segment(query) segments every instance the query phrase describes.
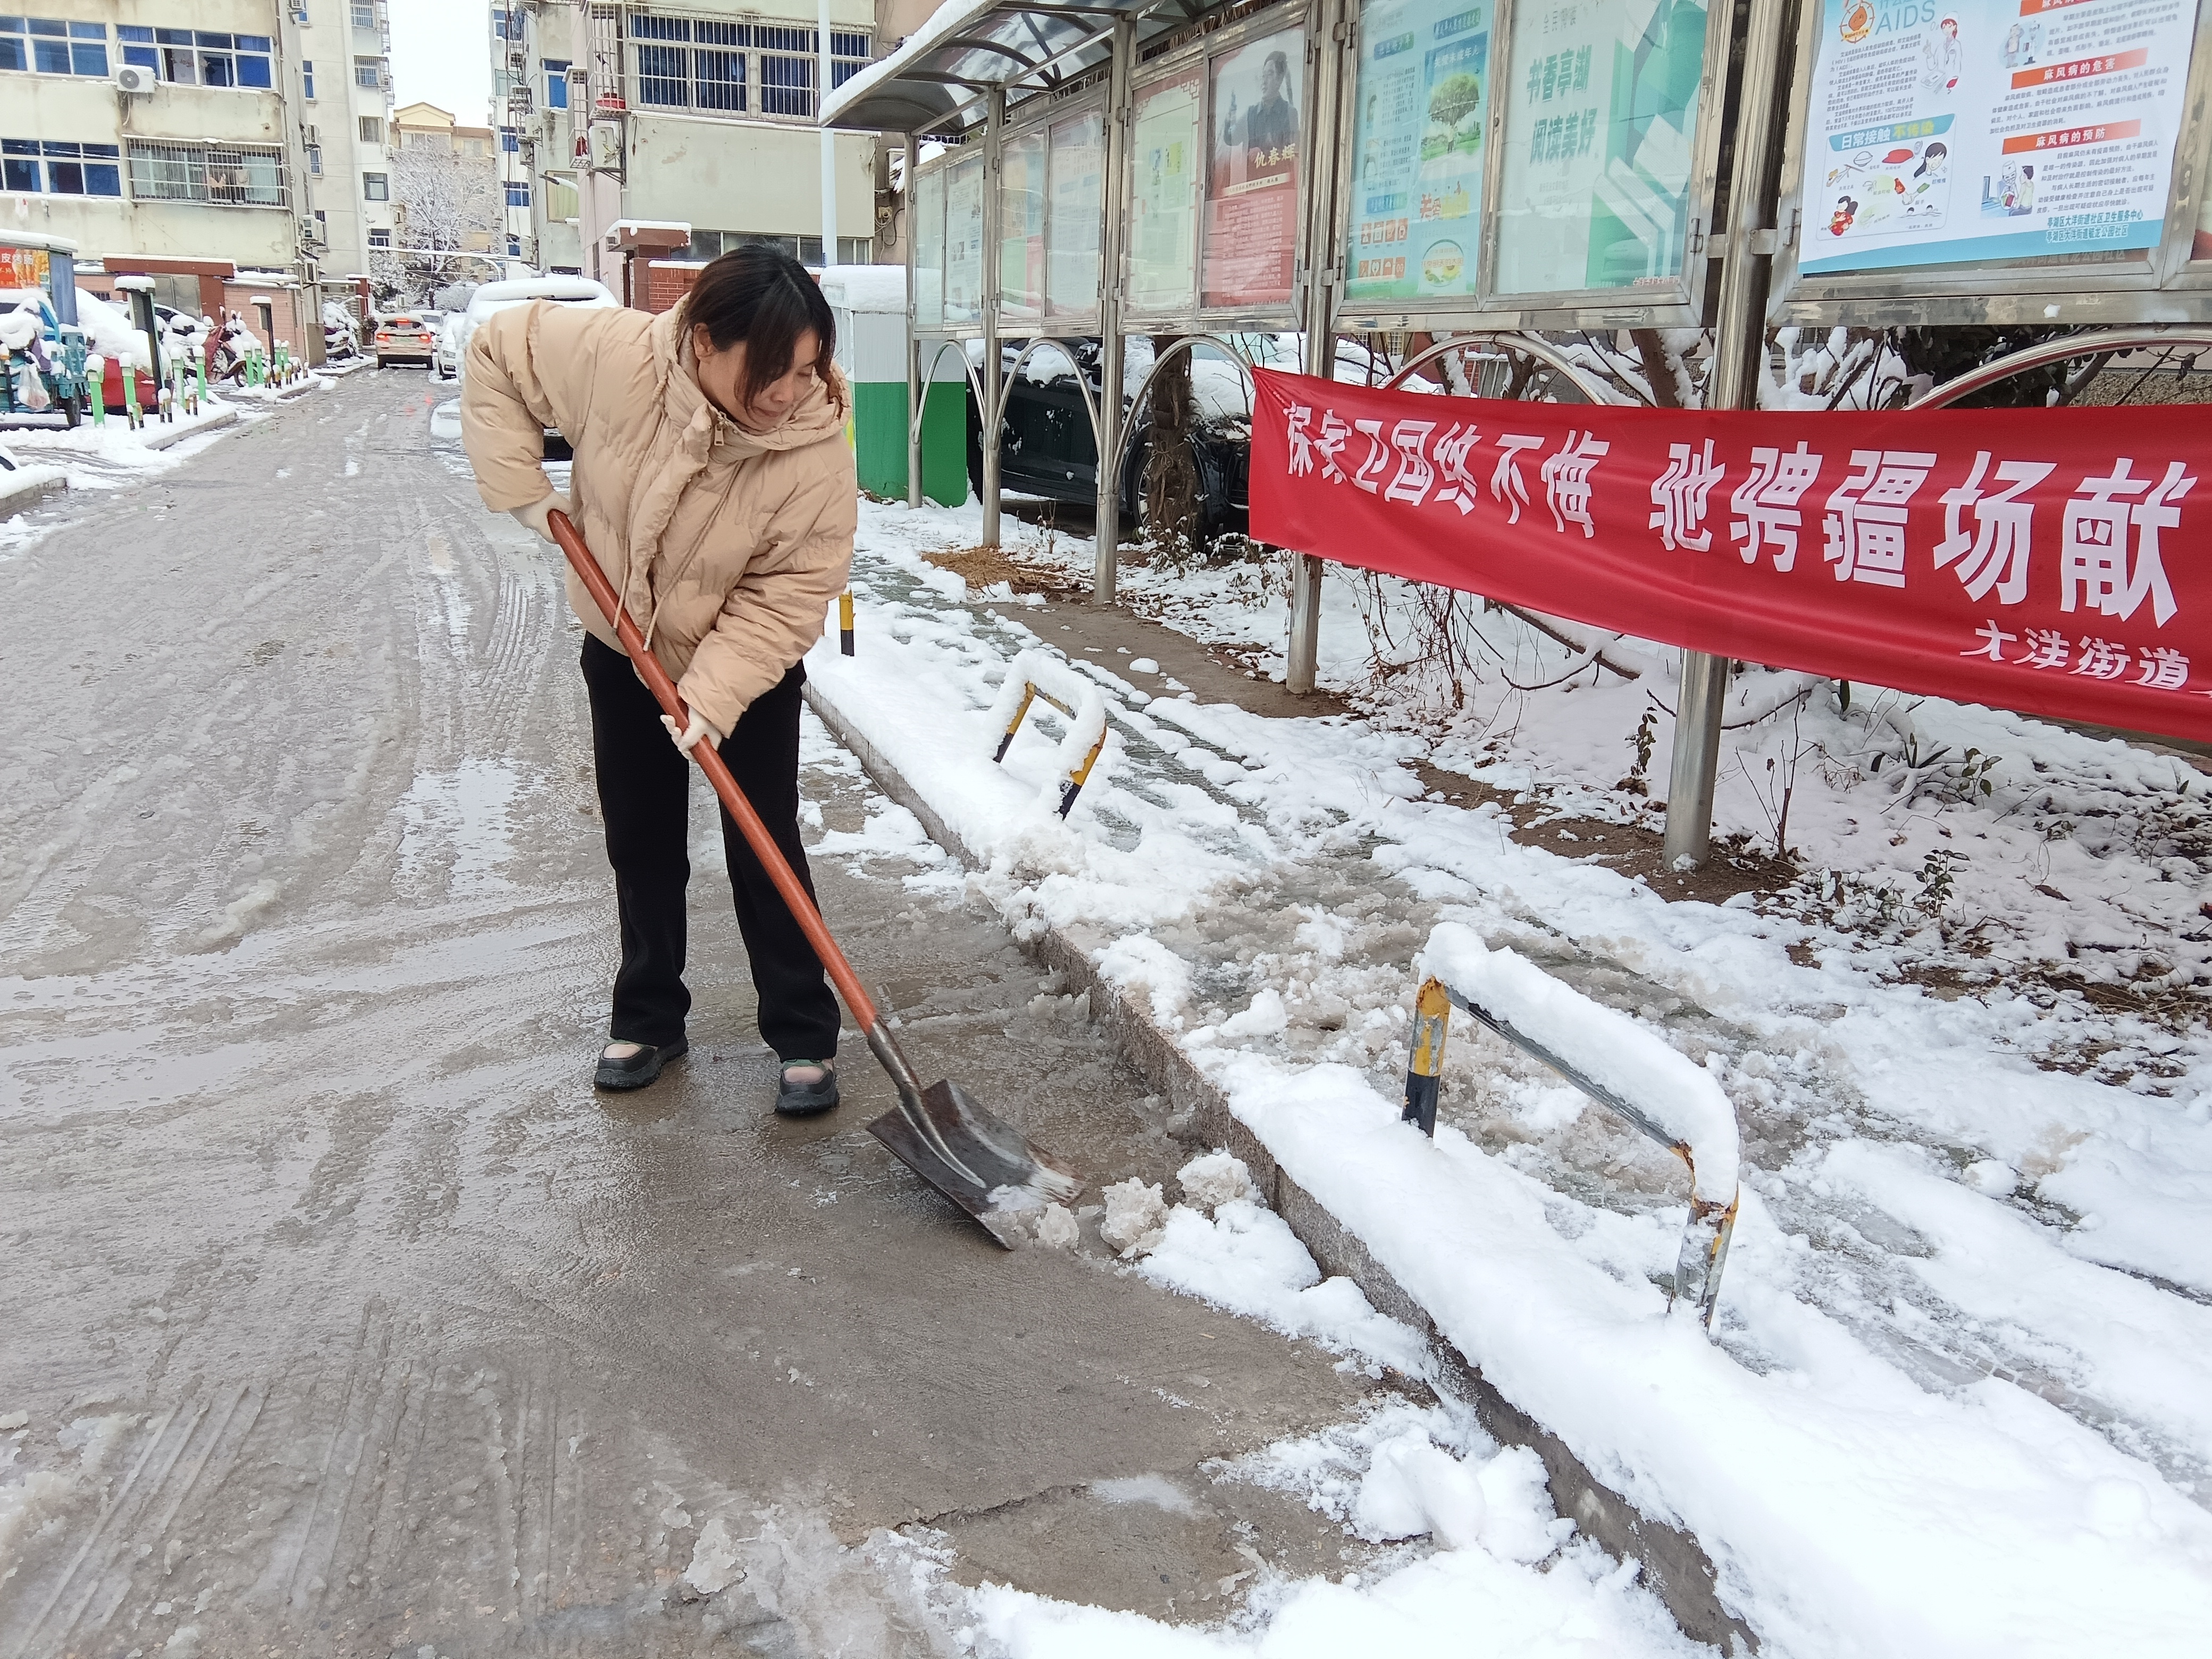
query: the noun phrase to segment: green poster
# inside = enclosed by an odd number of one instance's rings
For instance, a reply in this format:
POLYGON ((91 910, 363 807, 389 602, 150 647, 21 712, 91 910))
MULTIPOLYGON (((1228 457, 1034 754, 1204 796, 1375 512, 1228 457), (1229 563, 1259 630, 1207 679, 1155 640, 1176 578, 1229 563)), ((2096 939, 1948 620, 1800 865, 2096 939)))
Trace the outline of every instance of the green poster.
POLYGON ((1681 273, 1688 234, 1697 120, 1705 57, 1707 11, 1692 0, 1578 0, 1574 3, 1516 12, 1510 70, 1504 87, 1506 116, 1498 228, 1496 290, 1524 295, 1673 284, 1681 273))

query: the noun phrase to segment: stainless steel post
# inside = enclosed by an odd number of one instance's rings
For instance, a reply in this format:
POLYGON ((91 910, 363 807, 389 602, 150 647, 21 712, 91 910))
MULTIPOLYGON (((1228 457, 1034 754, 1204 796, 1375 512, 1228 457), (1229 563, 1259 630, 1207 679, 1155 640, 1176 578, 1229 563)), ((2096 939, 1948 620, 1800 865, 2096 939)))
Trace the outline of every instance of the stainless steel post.
POLYGON ((912 131, 904 139, 904 201, 902 229, 906 259, 906 359, 908 396, 907 405, 907 468, 908 476, 908 504, 919 509, 923 504, 921 427, 928 387, 920 359, 922 348, 916 331, 918 301, 917 231, 918 224, 918 137, 912 131))
POLYGON ((1116 464, 1124 426, 1123 395, 1125 346, 1121 329, 1122 264, 1125 235, 1130 86, 1134 54, 1134 21, 1125 15, 1115 20, 1105 118, 1099 305, 1101 381, 1097 434, 1098 462, 1095 507, 1094 604, 1110 605, 1115 601, 1118 578, 1119 468, 1116 464))
MULTIPOLYGON (((1305 143, 1307 198, 1300 296, 1306 374, 1328 376, 1334 368, 1334 305, 1340 263, 1340 225, 1337 193, 1345 140, 1339 112, 1340 91, 1354 60, 1343 50, 1350 14, 1344 0, 1316 0, 1308 15, 1307 61, 1316 69, 1308 103, 1310 123, 1305 143)), ((1323 561, 1315 555, 1292 554, 1291 607, 1286 656, 1285 687, 1294 695, 1309 695, 1316 687, 1323 561)))
POLYGON ((984 405, 981 410, 982 545, 995 549, 1000 545, 1000 437, 1003 374, 1000 339, 1002 138, 1006 100, 1004 85, 996 83, 988 89, 983 159, 982 255, 983 362, 980 383, 984 405))
MULTIPOLYGON (((1752 0, 1747 20, 1739 118, 1716 328, 1714 367, 1708 385, 1707 406, 1717 410, 1755 409, 1765 345, 1765 314, 1772 259, 1773 224, 1786 123, 1784 65, 1795 46, 1798 0, 1752 0)), ((1685 650, 1675 721, 1662 860, 1668 867, 1701 864, 1707 854, 1729 670, 1728 659, 1685 650)))
MULTIPOLYGON (((821 264, 825 270, 838 264, 836 193, 836 137, 834 130, 823 124, 820 132, 819 179, 822 246, 821 264)), ((833 58, 830 0, 819 0, 817 9, 817 124, 830 94, 833 58)))

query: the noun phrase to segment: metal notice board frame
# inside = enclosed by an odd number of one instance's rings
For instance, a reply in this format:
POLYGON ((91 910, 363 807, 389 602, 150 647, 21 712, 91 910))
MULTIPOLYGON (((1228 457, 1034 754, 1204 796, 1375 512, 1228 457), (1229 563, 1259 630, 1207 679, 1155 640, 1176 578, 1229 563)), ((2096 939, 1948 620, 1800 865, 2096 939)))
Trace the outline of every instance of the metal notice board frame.
MULTIPOLYGON (((1709 320, 1708 299, 1715 277, 1711 233, 1720 191, 1729 31, 1727 0, 1709 6, 1691 155, 1688 205, 1675 276, 1621 288, 1501 292, 1497 284, 1499 241, 1504 225, 1508 127, 1520 89, 1512 71, 1516 18, 1542 9, 1541 0, 1482 0, 1493 9, 1475 295, 1377 301, 1339 298, 1333 310, 1336 327, 1349 331, 1618 329, 1696 327, 1709 320)), ((1365 15, 1386 0, 1347 6, 1340 120, 1335 136, 1340 185, 1331 212, 1339 249, 1352 255, 1357 217, 1354 184, 1358 77, 1365 15)))

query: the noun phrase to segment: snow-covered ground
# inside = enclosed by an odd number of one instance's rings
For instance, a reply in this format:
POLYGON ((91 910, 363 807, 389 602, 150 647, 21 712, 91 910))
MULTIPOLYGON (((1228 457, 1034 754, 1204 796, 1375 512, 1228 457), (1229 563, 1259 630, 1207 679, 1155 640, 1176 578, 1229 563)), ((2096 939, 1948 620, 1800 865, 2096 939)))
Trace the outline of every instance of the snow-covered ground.
MULTIPOLYGON (((971 878, 1018 930, 1062 927, 1150 1007, 1292 1176, 1352 1228, 1488 1379, 1646 1511, 1692 1531, 1719 1568, 1722 1600, 1780 1654, 2194 1652, 2212 1606, 2212 1052, 2200 1013, 2211 967, 2204 781, 2185 761, 2002 714, 1750 669, 1736 683, 1717 819, 1742 889, 1722 902, 1664 900, 1643 873, 1663 792, 1674 653, 1633 641, 1599 641, 1622 678, 1509 615, 1457 606, 1447 648, 1403 586, 1330 574, 1322 666, 1352 712, 1288 720, 1203 702, 1137 658, 1085 666, 1109 714, 1104 759, 1062 824, 1049 710, 995 768, 990 708, 1015 654, 1053 646, 1009 592, 990 611, 922 556, 978 540, 975 512, 863 506, 859 657, 811 659, 816 685, 988 865, 971 878), (1661 1034, 1720 1084, 1742 1123, 1743 1197, 1713 1344, 1665 1306, 1687 1194, 1677 1162, 1470 1022, 1455 1024, 1435 1142, 1397 1121, 1416 955, 1437 921, 1461 922, 1661 1034)), ((1494 1613, 1509 1571, 1455 1553, 1395 1587, 1304 1585, 1269 1601, 1252 1632, 1157 1635, 1159 1651, 1304 1651, 1303 1630, 1370 1628, 1393 1607, 1423 1628, 1464 1632, 1494 1613)), ((1134 604, 1280 672, 1279 571, 1259 562, 1191 572, 1126 571, 1134 604)), ((1004 1595, 978 1604, 986 1626, 1018 1650, 1131 1651, 1127 1620, 1004 1595)), ((1008 522, 1011 552, 1087 569, 1090 550, 1008 522)), ((1645 1650, 1592 1626, 1601 1651, 1645 1650)))

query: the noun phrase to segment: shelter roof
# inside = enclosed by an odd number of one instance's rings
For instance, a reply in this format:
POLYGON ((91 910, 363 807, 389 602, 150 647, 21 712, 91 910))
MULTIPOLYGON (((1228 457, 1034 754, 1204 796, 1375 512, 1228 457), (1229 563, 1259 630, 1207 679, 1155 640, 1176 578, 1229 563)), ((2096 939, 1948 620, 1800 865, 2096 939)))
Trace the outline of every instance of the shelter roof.
POLYGON ((1006 86, 1010 101, 1077 79, 1108 60, 1115 19, 1134 17, 1139 46, 1218 8, 1217 0, 949 0, 895 51, 833 90, 823 110, 823 125, 845 130, 924 133, 955 129, 974 118, 967 110, 992 86, 1006 86))

